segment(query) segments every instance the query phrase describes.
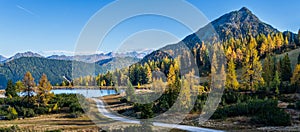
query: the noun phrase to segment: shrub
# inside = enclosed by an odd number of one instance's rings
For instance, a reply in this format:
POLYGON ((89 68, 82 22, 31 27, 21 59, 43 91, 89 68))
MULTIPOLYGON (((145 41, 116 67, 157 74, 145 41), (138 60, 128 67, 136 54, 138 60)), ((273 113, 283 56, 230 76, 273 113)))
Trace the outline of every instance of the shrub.
POLYGON ((295 109, 296 108, 295 105, 291 104, 290 103, 287 107, 287 109, 295 109))
POLYGON ((300 110, 300 101, 297 101, 296 104, 296 109, 300 110))
POLYGON ((255 100, 243 103, 239 103, 232 105, 225 106, 221 108, 218 108, 212 117, 213 118, 215 119, 227 117, 242 116, 250 116, 254 114, 256 114, 262 111, 266 110, 266 108, 267 106, 272 108, 276 108, 277 106, 277 101, 275 100, 263 100, 257 99, 255 100))
POLYGON ((25 117, 35 117, 36 115, 33 109, 27 109, 27 111, 25 117))
POLYGON ((259 99, 255 100, 247 102, 239 103, 232 105, 225 106, 217 109, 212 117, 213 119, 217 119, 221 118, 239 116, 250 116, 254 114, 256 114, 267 109, 274 108, 278 107, 277 106, 277 101, 275 100, 262 100, 259 99))
POLYGON ((5 102, 4 98, 0 98, 0 105, 4 105, 5 103, 5 102))
POLYGON ((26 116, 27 110, 26 108, 17 106, 16 109, 18 113, 19 116, 24 117, 26 116))
POLYGON ((70 111, 73 112, 79 112, 83 113, 84 112, 80 104, 78 103, 72 103, 70 106, 70 111))
POLYGON ((16 107, 17 111, 18 111, 18 115, 20 116, 27 117, 35 117, 36 115, 34 111, 34 109, 30 108, 20 107, 16 107))
POLYGON ((3 115, 7 115, 8 113, 7 109, 3 107, 0 107, 0 115, 2 116, 3 115))
POLYGON ((290 115, 286 113, 282 110, 277 107, 277 100, 263 100, 257 99, 259 100, 255 100, 243 103, 238 103, 234 105, 225 106, 216 110, 212 117, 214 119, 219 119, 228 117, 243 116, 253 116, 252 121, 255 123, 269 125, 280 126, 284 126, 291 125, 291 122, 290 115))
POLYGON ((8 112, 7 119, 10 120, 17 119, 18 118, 18 114, 15 108, 13 107, 9 107, 8 110, 9 114, 8 112))
POLYGON ((49 112, 49 108, 45 107, 39 107, 35 108, 34 112, 37 114, 47 114, 49 112))
POLYGON ((254 123, 267 125, 272 126, 287 126, 291 125, 291 118, 289 114, 280 109, 270 109, 261 113, 256 116, 255 116, 251 119, 254 123))
POLYGON ((81 112, 71 112, 73 113, 67 115, 67 116, 64 117, 68 118, 77 118, 83 115, 82 114, 81 112))
POLYGON ((57 113, 59 109, 58 104, 57 102, 53 107, 52 110, 53 113, 57 113))
POLYGON ((192 111, 194 112, 201 111, 202 110, 205 103, 207 99, 207 96, 209 95, 205 94, 200 94, 202 95, 198 95, 194 105, 194 107, 192 111))
POLYGON ((120 101, 122 103, 127 103, 128 102, 126 98, 121 98, 120 101))

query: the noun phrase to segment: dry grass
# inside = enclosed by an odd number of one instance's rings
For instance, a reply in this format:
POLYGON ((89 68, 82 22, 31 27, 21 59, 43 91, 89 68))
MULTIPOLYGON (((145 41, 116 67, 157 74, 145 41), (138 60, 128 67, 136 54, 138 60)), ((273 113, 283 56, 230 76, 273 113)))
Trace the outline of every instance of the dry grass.
POLYGON ((112 112, 118 112, 116 111, 131 109, 133 106, 126 103, 123 103, 119 100, 122 99, 122 95, 111 95, 109 96, 105 96, 101 98, 107 105, 107 109, 108 109, 112 112))
POLYGON ((84 131, 89 130, 98 130, 99 128, 86 116, 85 115, 81 117, 77 118, 66 118, 64 117, 68 114, 54 114, 50 115, 44 115, 32 118, 21 119, 10 121, 0 121, 0 128, 9 127, 14 125, 18 125, 21 129, 36 131, 56 130, 63 130, 67 131, 82 130, 84 131))
MULTIPOLYGON (((42 115, 37 117, 31 118, 19 119, 10 121, 0 120, 0 128, 4 128, 9 127, 16 125, 22 129, 22 131, 37 131, 60 130, 69 132, 69 131, 92 132, 97 132, 101 130, 106 130, 110 131, 116 129, 124 128, 130 126, 138 126, 135 124, 124 123, 117 121, 115 121, 105 117, 100 113, 99 113, 95 103, 93 100, 89 99, 88 100, 90 103, 90 110, 85 112, 87 113, 78 118, 67 118, 67 114, 60 114, 42 115)), ((163 131, 168 130, 165 128, 157 127, 153 127, 155 131, 163 131)), ((111 103, 112 103, 119 100, 116 98, 107 96, 106 99, 111 99, 111 103)))
POLYGON ((277 55, 276 56, 278 62, 279 59, 283 59, 286 54, 288 54, 291 61, 291 65, 293 70, 295 66, 296 65, 298 60, 298 56, 300 52, 300 48, 298 49, 292 50, 288 52, 277 55))

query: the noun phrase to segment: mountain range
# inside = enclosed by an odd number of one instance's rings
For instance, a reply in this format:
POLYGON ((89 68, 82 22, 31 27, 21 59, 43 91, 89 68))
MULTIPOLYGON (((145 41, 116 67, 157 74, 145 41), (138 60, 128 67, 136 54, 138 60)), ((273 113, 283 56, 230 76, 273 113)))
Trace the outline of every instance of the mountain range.
POLYGON ((105 53, 89 55, 78 55, 74 56, 58 55, 54 55, 47 57, 48 59, 63 60, 75 60, 84 62, 89 63, 94 63, 99 61, 104 60, 115 58, 120 58, 129 57, 141 59, 142 58, 153 51, 154 50, 146 50, 144 51, 134 51, 122 53, 117 52, 119 53, 110 52, 105 54, 105 53))
POLYGON ((0 62, 4 61, 8 58, 5 57, 0 55, 0 62))
MULTIPOLYGON (((138 52, 136 51, 124 53, 114 53, 112 52, 105 54, 104 53, 92 55, 69 56, 63 55, 55 55, 47 57, 44 57, 36 53, 29 52, 16 54, 16 55, 5 60, 3 64, 0 64, 0 87, 4 88, 8 79, 12 79, 16 81, 22 78, 26 71, 32 72, 35 78, 39 78, 42 73, 48 74, 47 75, 52 84, 59 83, 63 80, 62 76, 66 76, 67 78, 71 78, 72 72, 72 61, 83 68, 79 71, 80 75, 84 76, 85 70, 88 70, 87 66, 95 65, 96 70, 96 74, 105 72, 109 70, 113 70, 115 68, 122 68, 138 62, 145 62, 152 60, 161 59, 165 57, 169 58, 185 46, 191 49, 196 45, 202 43, 202 41, 207 42, 212 41, 216 36, 221 40, 226 40, 231 37, 237 38, 240 37, 244 37, 251 33, 254 37, 260 34, 268 34, 280 32, 280 31, 270 25, 263 22, 248 9, 244 7, 237 11, 233 11, 222 16, 200 29, 196 32, 188 36, 181 41, 175 44, 168 45, 158 50, 154 51, 150 50, 145 52, 138 52), (200 40, 198 36, 202 38, 200 40)), ((289 32, 291 40, 298 39, 296 34, 289 32)))
POLYGON ((152 49, 146 49, 148 50, 139 51, 121 52, 113 53, 115 52, 104 53, 88 55, 78 55, 74 56, 60 55, 53 55, 46 57, 41 55, 37 53, 34 53, 30 51, 22 53, 18 53, 11 57, 7 58, 4 57, 0 55, 0 62, 8 62, 19 58, 26 57, 34 57, 51 59, 58 60, 74 60, 89 63, 94 63, 99 61, 113 58, 117 57, 121 58, 126 57, 138 58, 140 59, 142 58, 153 51, 152 49))

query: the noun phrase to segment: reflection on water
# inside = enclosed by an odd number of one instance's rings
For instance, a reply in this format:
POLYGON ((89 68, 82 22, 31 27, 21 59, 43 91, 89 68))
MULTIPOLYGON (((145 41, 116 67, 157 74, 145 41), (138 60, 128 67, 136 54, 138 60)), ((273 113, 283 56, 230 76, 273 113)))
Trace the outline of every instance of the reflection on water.
POLYGON ((117 94, 116 90, 105 90, 101 89, 103 90, 97 89, 55 89, 51 91, 55 94, 64 94, 62 93, 70 94, 74 94, 76 93, 81 94, 88 98, 97 97, 109 95, 113 94, 117 94))

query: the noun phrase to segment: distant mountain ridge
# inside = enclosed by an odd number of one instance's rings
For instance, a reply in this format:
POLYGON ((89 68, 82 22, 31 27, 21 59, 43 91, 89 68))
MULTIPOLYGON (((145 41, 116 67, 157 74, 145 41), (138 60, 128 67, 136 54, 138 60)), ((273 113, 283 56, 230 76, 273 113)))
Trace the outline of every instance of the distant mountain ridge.
POLYGON ((23 53, 18 53, 11 57, 5 60, 5 62, 7 62, 17 59, 24 57, 33 57, 44 58, 44 56, 40 55, 41 54, 30 52, 32 51, 28 51, 23 53))
MULTIPOLYGON (((115 53, 111 52, 104 54, 105 53, 90 55, 78 55, 74 56, 58 55, 54 55, 47 57, 48 59, 65 60, 75 60, 84 62, 89 63, 94 63, 99 61, 104 60, 115 58, 119 58, 117 57, 123 58, 128 57, 137 58, 141 59, 142 58, 151 52, 149 51, 141 52, 133 51, 131 52, 119 53, 115 53)), ((152 50, 151 51, 152 53, 152 50)))
POLYGON ((1 55, 0 56, 0 62, 5 61, 7 58, 1 55))
POLYGON ((99 61, 113 58, 118 57, 122 58, 129 57, 137 58, 141 59, 153 51, 152 49, 148 49, 150 50, 137 51, 123 52, 119 52, 115 53, 113 52, 96 54, 88 55, 78 55, 74 56, 60 55, 53 55, 46 57, 41 55, 37 53, 34 53, 30 51, 22 53, 18 53, 8 59, 2 56, 0 56, 0 61, 8 62, 22 57, 35 57, 51 59, 58 60, 65 60, 69 61, 70 60, 74 60, 89 63, 94 63, 99 61))

